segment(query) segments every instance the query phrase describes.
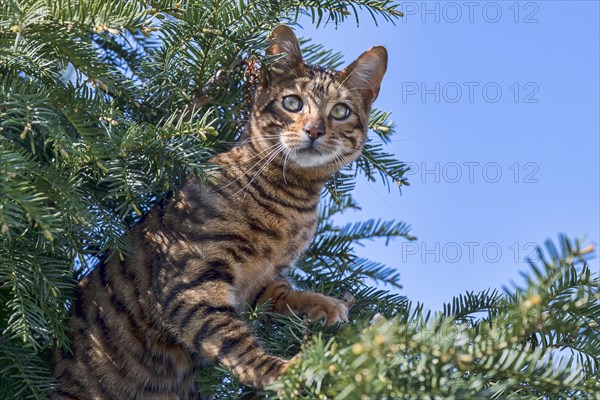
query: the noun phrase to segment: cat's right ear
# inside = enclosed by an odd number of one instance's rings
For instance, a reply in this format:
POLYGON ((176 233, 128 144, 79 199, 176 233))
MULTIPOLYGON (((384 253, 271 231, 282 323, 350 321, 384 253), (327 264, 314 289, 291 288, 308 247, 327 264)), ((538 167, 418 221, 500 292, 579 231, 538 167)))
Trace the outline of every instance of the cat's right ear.
POLYGON ((266 51, 267 56, 280 57, 270 66, 271 72, 267 77, 269 80, 282 75, 286 75, 303 66, 303 62, 299 43, 292 29, 284 25, 280 25, 273 30, 270 36, 271 44, 266 51))

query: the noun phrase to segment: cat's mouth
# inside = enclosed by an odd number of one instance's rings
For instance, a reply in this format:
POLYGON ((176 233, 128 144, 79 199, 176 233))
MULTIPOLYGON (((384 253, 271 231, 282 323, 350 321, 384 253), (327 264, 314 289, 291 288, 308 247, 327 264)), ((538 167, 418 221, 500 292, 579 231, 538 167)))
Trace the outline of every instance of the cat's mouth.
POLYGON ((303 146, 299 146, 289 152, 289 158, 301 167, 319 167, 330 163, 335 157, 335 152, 327 151, 330 149, 325 149, 317 143, 308 143, 303 146))
POLYGON ((306 147, 302 148, 297 151, 298 154, 309 155, 323 155, 323 152, 315 147, 311 144, 306 147))

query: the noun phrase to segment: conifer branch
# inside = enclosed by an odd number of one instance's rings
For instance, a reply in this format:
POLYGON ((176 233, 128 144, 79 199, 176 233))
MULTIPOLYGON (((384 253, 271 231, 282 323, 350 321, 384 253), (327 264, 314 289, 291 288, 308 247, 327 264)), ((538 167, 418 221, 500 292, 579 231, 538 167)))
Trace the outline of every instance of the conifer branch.
MULTIPOLYGON (((190 172, 205 179, 208 158, 229 147, 240 136, 249 111, 249 95, 256 78, 256 66, 271 62, 264 54, 270 30, 280 23, 296 24, 300 15, 308 15, 315 25, 343 23, 365 9, 376 22, 395 22, 401 15, 398 2, 383 0, 268 1, 160 0, 120 1, 104 0, 4 0, 0 4, 0 398, 45 398, 53 383, 48 370, 50 349, 69 346, 63 323, 74 293, 75 280, 85 275, 110 248, 116 258, 132 250, 126 235, 128 228, 168 192, 176 189, 190 172)), ((339 214, 360 208, 352 196, 357 175, 392 186, 406 185, 406 166, 385 150, 394 131, 389 113, 373 109, 369 123, 371 134, 363 156, 334 176, 326 186, 315 239, 293 273, 297 286, 339 297, 348 291, 356 298, 348 326, 322 326, 299 317, 289 318, 270 314, 263 309, 249 309, 246 318, 269 352, 289 359, 301 350, 303 355, 275 387, 282 398, 356 398, 357 394, 372 398, 598 398, 600 340, 598 278, 585 264, 592 248, 561 237, 558 246, 549 242, 520 287, 460 294, 435 314, 397 292, 402 282, 395 268, 361 257, 355 249, 366 240, 414 239, 409 226, 402 222, 372 220, 340 225, 339 214)), ((273 398, 277 392, 260 392, 240 385, 224 368, 205 369, 198 382, 217 398, 273 398)), ((339 68, 342 56, 306 39, 302 41, 306 61, 332 68, 339 68)))

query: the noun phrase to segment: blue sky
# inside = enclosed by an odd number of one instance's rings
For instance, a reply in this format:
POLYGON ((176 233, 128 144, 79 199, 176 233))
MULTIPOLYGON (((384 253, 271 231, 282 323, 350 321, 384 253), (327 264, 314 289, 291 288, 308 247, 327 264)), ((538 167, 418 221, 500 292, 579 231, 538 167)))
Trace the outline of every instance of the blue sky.
MULTIPOLYGON (((343 53, 348 63, 373 45, 385 45, 389 53, 389 66, 376 107, 393 113, 397 133, 388 150, 413 167, 409 180, 412 184, 399 192, 388 192, 383 186, 360 180, 356 196, 364 210, 344 216, 345 221, 377 218, 402 220, 411 223, 417 242, 368 243, 360 254, 399 268, 403 286, 401 293, 436 310, 458 293, 520 282, 519 271, 528 270, 523 258, 533 254, 533 246, 562 232, 574 238, 585 237, 589 243, 598 244, 600 236, 599 195, 600 120, 599 1, 508 1, 486 2, 410 1, 401 3, 406 16, 394 25, 382 21, 378 28, 363 14, 359 27, 351 20, 336 29, 332 26, 316 29, 306 22, 298 33, 343 53)), ((597 257, 590 264, 598 272, 597 257)))

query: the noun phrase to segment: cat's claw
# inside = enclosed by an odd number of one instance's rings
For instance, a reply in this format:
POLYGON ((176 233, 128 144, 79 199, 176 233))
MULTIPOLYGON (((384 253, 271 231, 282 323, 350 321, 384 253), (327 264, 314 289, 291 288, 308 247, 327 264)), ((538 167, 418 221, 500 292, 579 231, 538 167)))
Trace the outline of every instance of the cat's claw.
POLYGON ((305 308, 304 313, 311 321, 322 321, 327 324, 332 324, 340 322, 347 323, 348 321, 348 308, 344 302, 330 297, 323 296, 305 308))

